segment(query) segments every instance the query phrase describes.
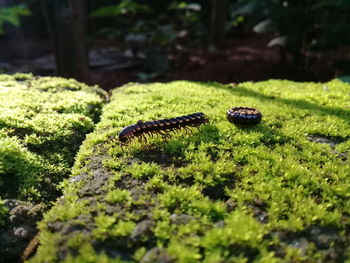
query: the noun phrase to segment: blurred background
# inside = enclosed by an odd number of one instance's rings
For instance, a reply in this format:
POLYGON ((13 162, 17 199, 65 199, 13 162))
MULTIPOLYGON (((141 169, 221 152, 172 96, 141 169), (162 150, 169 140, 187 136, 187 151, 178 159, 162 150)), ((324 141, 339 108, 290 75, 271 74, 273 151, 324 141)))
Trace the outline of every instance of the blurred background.
POLYGON ((129 0, 0 0, 0 73, 31 72, 36 75, 55 75, 74 78, 90 84, 98 84, 107 90, 131 81, 135 82, 168 81, 174 80, 215 81, 223 83, 264 80, 274 78, 302 81, 325 81, 335 78, 340 78, 346 81, 350 80, 350 0, 201 0, 197 1, 129 0))

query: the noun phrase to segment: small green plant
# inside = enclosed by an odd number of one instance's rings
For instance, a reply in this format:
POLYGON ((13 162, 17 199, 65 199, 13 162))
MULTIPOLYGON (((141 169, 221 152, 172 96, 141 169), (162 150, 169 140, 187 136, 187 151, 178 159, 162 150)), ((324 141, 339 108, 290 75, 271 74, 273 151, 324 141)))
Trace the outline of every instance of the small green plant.
POLYGON ((0 10, 0 34, 4 33, 3 27, 5 23, 9 23, 13 25, 18 27, 20 24, 20 19, 18 19, 22 16, 28 16, 31 14, 30 10, 23 5, 19 5, 17 6, 5 7, 1 7, 0 10))
POLYGON ((152 177, 160 172, 159 167, 157 164, 153 163, 146 163, 138 164, 136 163, 131 166, 128 169, 133 176, 134 177, 138 179, 144 179, 152 177))
POLYGON ((104 239, 112 229, 112 225, 113 226, 117 219, 114 217, 103 214, 99 214, 94 220, 95 220, 96 228, 93 232, 93 233, 97 238, 104 239))
POLYGON ((174 48, 177 43, 187 41, 192 42, 194 36, 201 38, 206 34, 204 23, 206 16, 201 13, 201 4, 198 2, 170 1, 143 2, 128 0, 123 0, 114 5, 104 6, 92 12, 91 17, 100 21, 103 19, 109 21, 108 26, 104 26, 98 30, 97 35, 113 39, 117 39, 119 43, 122 43, 122 48, 130 51, 133 56, 145 57, 144 66, 137 76, 140 81, 146 82, 162 74, 168 70, 170 65, 167 53, 174 48))
POLYGON ((114 203, 118 203, 123 202, 131 199, 129 191, 125 190, 116 189, 111 191, 107 194, 106 199, 107 201, 113 204, 114 203))
POLYGON ((270 41, 269 46, 281 46, 286 48, 293 56, 295 68, 307 74, 310 67, 308 53, 320 50, 326 50, 348 46, 350 42, 350 36, 346 33, 350 30, 348 13, 350 9, 349 1, 345 0, 333 1, 329 1, 325 0, 317 1, 302 0, 298 1, 282 0, 269 0, 265 1, 251 0, 240 0, 232 4, 232 16, 238 18, 244 16, 246 22, 252 26, 254 31, 258 33, 262 33, 273 32, 278 34, 275 38, 270 41))

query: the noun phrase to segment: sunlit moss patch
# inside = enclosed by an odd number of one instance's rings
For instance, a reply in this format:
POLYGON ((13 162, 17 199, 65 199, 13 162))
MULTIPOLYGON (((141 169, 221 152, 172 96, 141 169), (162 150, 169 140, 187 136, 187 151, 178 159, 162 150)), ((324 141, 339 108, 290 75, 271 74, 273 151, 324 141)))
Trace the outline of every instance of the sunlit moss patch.
POLYGON ((227 262, 343 262, 350 257, 350 195, 350 162, 348 157, 350 148, 350 86, 337 80, 322 84, 271 80, 257 83, 248 82, 236 85, 222 85, 215 83, 197 83, 181 81, 164 84, 130 84, 115 90, 110 103, 105 107, 96 131, 87 137, 77 157, 71 178, 64 182, 64 198, 57 203, 40 224, 43 238, 37 254, 30 262, 204 262, 208 263, 227 262), (185 131, 175 133, 169 140, 158 136, 149 137, 146 143, 135 140, 121 147, 118 141, 118 132, 124 127, 140 120, 153 120, 186 115, 200 111, 207 115, 209 122, 190 133, 185 131), (250 127, 238 127, 226 121, 226 110, 235 106, 244 106, 258 109, 263 115, 262 124, 250 127), (324 143, 336 139, 335 144, 324 143))
POLYGON ((70 173, 70 168, 73 164, 75 155, 86 134, 92 131, 94 127, 94 122, 98 120, 103 104, 103 99, 100 95, 103 91, 96 92, 95 87, 91 88, 74 80, 68 80, 61 78, 37 78, 29 74, 19 74, 12 75, 0 75, 0 195, 2 199, 9 198, 13 199, 30 200, 49 203, 60 193, 57 189, 58 183, 70 173), (56 92, 55 86, 61 90, 56 92))

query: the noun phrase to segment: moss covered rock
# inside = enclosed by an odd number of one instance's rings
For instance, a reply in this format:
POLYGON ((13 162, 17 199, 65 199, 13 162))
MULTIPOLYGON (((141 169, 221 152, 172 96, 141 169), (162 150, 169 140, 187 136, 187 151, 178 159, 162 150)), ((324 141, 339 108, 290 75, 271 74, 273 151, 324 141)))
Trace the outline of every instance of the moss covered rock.
POLYGON ((71 176, 64 184, 64 195, 46 215, 41 223, 40 245, 37 254, 30 262, 204 262, 343 262, 350 259, 350 188, 350 161, 348 156, 350 148, 350 86, 336 80, 325 84, 311 83, 298 83, 278 80, 253 83, 248 82, 233 86, 210 83, 175 82, 167 84, 130 84, 114 91, 110 104, 106 106, 96 131, 88 136, 80 151, 71 176), (135 140, 122 148, 117 139, 118 132, 125 126, 135 123, 139 120, 153 120, 186 115, 195 112, 204 112, 209 119, 209 124, 203 125, 191 133, 184 131, 174 134, 169 140, 157 135, 147 139, 147 143, 135 140), (234 126, 226 120, 225 111, 234 106, 256 107, 264 116, 261 124, 249 127, 234 126))
MULTIPOLYGON (((86 134, 91 132, 99 118, 104 100, 104 92, 96 87, 91 87, 73 80, 49 77, 37 78, 29 74, 17 74, 13 75, 0 75, 0 223, 1 227, 0 236, 0 257, 4 259, 11 255, 11 247, 19 250, 21 246, 16 243, 15 230, 15 224, 19 223, 18 227, 22 227, 22 221, 17 221, 10 215, 18 210, 14 204, 25 207, 25 213, 21 213, 20 217, 36 215, 26 222, 35 230, 36 221, 40 213, 27 212, 38 204, 43 211, 42 207, 48 204, 59 196, 61 192, 58 188, 59 183, 68 176, 76 154, 86 134), (10 232, 14 234, 12 239, 10 232)), ((27 242, 33 235, 21 235, 27 242)))

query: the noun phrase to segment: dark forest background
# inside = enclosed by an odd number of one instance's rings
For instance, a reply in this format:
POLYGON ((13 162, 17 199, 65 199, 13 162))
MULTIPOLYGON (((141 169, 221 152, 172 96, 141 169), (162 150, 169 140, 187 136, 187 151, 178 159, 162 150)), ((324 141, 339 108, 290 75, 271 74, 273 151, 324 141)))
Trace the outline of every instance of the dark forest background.
POLYGON ((88 83, 98 83, 107 90, 131 81, 145 82, 184 79, 202 81, 216 81, 224 83, 279 78, 303 81, 324 81, 337 77, 348 81, 350 72, 350 0, 214 0, 189 1, 139 0, 25 0, 0 0, 0 69, 1 73, 32 72, 37 75, 56 75, 75 78, 88 83))

